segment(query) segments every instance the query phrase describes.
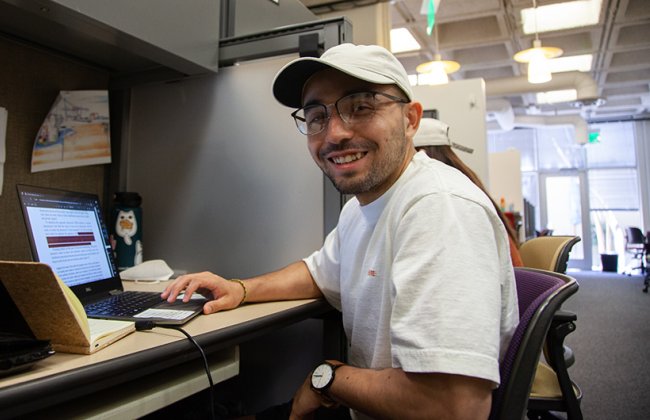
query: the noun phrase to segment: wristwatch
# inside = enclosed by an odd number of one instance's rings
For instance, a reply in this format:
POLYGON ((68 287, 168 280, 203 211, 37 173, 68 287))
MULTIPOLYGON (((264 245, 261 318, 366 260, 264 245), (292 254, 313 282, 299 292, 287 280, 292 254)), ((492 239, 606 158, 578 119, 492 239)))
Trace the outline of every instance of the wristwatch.
POLYGON ((327 390, 334 381, 336 369, 343 365, 344 363, 336 361, 325 361, 325 362, 317 366, 312 373, 311 378, 311 386, 314 391, 325 396, 327 390))

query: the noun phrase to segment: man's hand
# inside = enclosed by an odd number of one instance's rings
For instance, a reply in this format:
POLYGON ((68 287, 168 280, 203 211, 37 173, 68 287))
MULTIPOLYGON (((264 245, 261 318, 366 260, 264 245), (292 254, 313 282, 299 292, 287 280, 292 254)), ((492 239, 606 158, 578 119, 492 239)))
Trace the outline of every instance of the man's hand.
POLYGON ((292 410, 289 419, 292 420, 304 420, 313 419, 315 411, 321 406, 322 402, 321 396, 311 389, 310 383, 311 379, 311 372, 293 397, 292 410))
POLYGON ((236 308, 242 300, 244 292, 240 284, 236 282, 229 281, 219 276, 209 272, 204 272, 180 276, 175 280, 162 292, 161 297, 171 303, 175 301, 179 294, 183 293, 183 302, 188 302, 194 293, 198 293, 210 299, 204 306, 203 310, 204 314, 209 314, 224 310, 236 308))

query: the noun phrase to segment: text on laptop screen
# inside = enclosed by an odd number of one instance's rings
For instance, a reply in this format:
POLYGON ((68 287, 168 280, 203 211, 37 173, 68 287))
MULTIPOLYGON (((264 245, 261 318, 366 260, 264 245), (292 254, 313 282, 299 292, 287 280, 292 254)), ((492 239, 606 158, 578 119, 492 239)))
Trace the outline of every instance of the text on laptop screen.
POLYGON ((101 219, 100 204, 94 195, 70 194, 64 191, 58 192, 23 191, 20 193, 33 250, 38 254, 33 257, 38 261, 50 265, 55 273, 70 287, 113 277, 118 273, 109 255, 112 251, 105 226, 101 219))

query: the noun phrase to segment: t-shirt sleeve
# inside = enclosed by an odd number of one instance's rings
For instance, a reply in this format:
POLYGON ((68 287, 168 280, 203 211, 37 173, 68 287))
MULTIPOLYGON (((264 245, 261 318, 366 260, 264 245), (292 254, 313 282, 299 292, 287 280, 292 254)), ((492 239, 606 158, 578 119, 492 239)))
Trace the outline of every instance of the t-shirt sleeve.
POLYGON ((499 219, 483 206, 470 200, 444 194, 430 194, 422 198, 407 210, 395 233, 394 260, 392 276, 394 284, 394 304, 391 319, 391 338, 393 366, 412 372, 440 372, 478 377, 499 383, 500 324, 501 310, 501 279, 504 268, 511 270, 507 241, 499 219))
POLYGON ((340 278, 339 243, 338 228, 336 228, 328 234, 322 247, 303 260, 306 264, 314 280, 328 302, 335 308, 340 311, 341 307, 340 278))

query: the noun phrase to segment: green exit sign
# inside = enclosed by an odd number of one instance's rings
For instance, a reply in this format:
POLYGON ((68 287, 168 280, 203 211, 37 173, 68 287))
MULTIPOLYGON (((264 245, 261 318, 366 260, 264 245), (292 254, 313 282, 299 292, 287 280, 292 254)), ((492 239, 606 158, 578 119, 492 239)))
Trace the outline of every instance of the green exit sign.
POLYGON ((600 141, 600 133, 598 132, 590 132, 589 135, 588 142, 591 143, 599 143, 600 141))

